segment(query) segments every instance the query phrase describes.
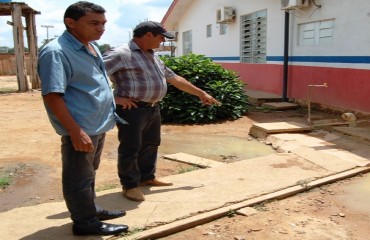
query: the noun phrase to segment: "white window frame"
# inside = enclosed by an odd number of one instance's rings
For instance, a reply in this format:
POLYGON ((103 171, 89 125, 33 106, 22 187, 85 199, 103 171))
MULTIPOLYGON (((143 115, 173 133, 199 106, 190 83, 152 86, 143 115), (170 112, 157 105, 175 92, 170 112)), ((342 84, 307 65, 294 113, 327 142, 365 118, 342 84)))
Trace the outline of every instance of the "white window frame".
POLYGON ((206 37, 208 38, 212 37, 212 24, 208 24, 206 27, 206 37))
POLYGON ((188 30, 190 31, 186 31, 182 33, 182 39, 183 55, 185 55, 191 53, 192 53, 192 30, 188 30))
POLYGON ((319 46, 323 45, 325 46, 333 44, 334 36, 335 19, 329 19, 328 20, 324 20, 320 21, 304 23, 298 25, 299 40, 298 45, 307 46, 319 46))
POLYGON ((227 30, 228 24, 226 23, 220 23, 219 26, 219 34, 221 35, 225 35, 227 34, 227 30))

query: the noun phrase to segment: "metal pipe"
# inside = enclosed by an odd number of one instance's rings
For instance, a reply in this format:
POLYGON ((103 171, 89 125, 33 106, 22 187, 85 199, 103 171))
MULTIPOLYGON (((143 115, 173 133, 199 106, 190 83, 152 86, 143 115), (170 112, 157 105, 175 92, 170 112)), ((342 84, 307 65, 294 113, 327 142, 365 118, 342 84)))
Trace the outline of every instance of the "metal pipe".
POLYGON ((285 17, 284 36, 284 54, 283 81, 282 97, 282 101, 285 102, 287 101, 287 96, 288 76, 288 69, 289 49, 289 11, 285 11, 285 17))
POLYGON ((321 85, 308 85, 308 94, 307 98, 308 104, 307 102, 308 108, 308 117, 307 122, 308 120, 308 124, 309 126, 313 125, 311 123, 311 111, 310 96, 310 89, 313 87, 326 87, 326 88, 328 87, 327 83, 325 83, 321 85))

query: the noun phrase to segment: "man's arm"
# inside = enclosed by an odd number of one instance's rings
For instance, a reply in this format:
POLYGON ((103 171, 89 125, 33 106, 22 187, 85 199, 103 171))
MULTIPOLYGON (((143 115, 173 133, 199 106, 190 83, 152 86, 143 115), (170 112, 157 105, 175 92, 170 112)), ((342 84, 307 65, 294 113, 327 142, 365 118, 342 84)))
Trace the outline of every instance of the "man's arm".
POLYGON ((91 152, 95 149, 92 143, 91 139, 80 127, 75 121, 67 108, 63 98, 60 93, 50 93, 42 97, 47 105, 55 115, 61 123, 67 130, 71 138, 72 143, 76 151, 91 152))
POLYGON ((176 75, 174 75, 174 77, 166 81, 171 84, 180 90, 196 96, 206 105, 217 104, 215 105, 220 105, 222 104, 207 93, 201 89, 195 86, 184 78, 180 76, 176 75))

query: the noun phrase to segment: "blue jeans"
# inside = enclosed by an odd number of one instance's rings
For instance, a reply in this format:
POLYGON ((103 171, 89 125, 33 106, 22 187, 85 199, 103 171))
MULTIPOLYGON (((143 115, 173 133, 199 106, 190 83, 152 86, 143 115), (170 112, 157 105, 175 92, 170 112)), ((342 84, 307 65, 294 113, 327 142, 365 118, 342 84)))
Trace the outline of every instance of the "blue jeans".
POLYGON ((100 220, 96 217, 98 209, 95 205, 95 175, 100 163, 100 159, 105 139, 105 133, 97 136, 90 136, 92 140, 95 150, 94 152, 87 152, 75 151, 69 136, 65 136, 61 137, 62 169, 62 178, 63 194, 67 207, 71 214, 71 218, 75 224, 81 227, 98 226, 101 224, 100 220))
POLYGON ((151 180, 155 178, 156 165, 158 148, 161 140, 160 135, 161 122, 160 109, 159 105, 152 107, 140 107, 133 109, 122 109, 122 106, 117 105, 116 113, 130 124, 117 124, 119 145, 118 150, 118 173, 122 186, 128 189, 137 187, 141 181, 151 180))

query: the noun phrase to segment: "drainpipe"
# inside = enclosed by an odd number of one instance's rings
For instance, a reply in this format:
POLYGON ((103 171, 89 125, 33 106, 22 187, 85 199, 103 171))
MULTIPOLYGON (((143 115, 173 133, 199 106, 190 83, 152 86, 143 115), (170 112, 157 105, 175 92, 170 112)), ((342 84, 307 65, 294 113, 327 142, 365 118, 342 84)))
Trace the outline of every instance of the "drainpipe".
POLYGON ((288 75, 288 68, 289 48, 289 11, 285 11, 285 18, 284 37, 284 58, 283 77, 283 82, 282 97, 282 101, 285 102, 287 101, 287 95, 288 75))

